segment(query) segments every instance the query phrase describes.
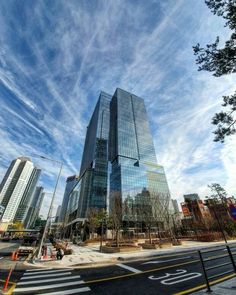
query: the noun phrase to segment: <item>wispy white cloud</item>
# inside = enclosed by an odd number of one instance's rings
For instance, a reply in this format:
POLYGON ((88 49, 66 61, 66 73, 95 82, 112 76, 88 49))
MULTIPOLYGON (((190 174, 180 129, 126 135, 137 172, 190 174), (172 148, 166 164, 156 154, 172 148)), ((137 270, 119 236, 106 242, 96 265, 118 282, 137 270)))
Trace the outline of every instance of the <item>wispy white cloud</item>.
MULTIPOLYGON (((0 32, 1 47, 0 56, 0 77, 3 87, 0 91, 0 102, 3 107, 0 111, 1 137, 0 176, 12 159, 20 155, 42 154, 65 162, 57 196, 57 204, 61 203, 66 177, 77 172, 80 166, 86 127, 101 89, 112 94, 116 87, 121 87, 145 99, 156 149, 158 161, 165 166, 173 198, 181 199, 183 193, 198 192, 203 196, 207 193, 207 183, 219 181, 235 194, 233 175, 232 171, 235 167, 235 142, 232 138, 223 145, 213 143, 213 127, 210 122, 213 114, 220 109, 220 97, 234 90, 234 76, 214 78, 208 73, 198 72, 191 47, 198 42, 204 44, 214 41, 216 35, 222 34, 226 39, 230 31, 223 27, 223 21, 208 10, 203 1, 127 1, 119 0, 94 2, 80 1, 58 1, 54 2, 36 1, 31 5, 22 5, 20 12, 10 2, 1 3, 0 32)), ((34 161, 45 170, 43 180, 46 189, 52 191, 58 171, 58 166, 39 162, 35 157, 34 161)))

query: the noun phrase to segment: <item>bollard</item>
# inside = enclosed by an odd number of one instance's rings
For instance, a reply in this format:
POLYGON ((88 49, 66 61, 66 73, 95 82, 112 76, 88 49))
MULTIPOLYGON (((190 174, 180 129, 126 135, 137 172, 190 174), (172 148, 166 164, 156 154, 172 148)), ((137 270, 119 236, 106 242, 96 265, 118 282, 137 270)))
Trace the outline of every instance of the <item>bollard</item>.
POLYGON ((15 253, 17 252, 13 251, 12 254, 11 259, 14 260, 15 260, 15 253))
POLYGON ((7 278, 3 289, 1 290, 3 291, 7 291, 8 284, 10 279, 11 274, 13 269, 11 268, 10 270, 7 278))
POLYGON ((18 256, 18 252, 16 250, 15 256, 15 260, 17 260, 18 256))

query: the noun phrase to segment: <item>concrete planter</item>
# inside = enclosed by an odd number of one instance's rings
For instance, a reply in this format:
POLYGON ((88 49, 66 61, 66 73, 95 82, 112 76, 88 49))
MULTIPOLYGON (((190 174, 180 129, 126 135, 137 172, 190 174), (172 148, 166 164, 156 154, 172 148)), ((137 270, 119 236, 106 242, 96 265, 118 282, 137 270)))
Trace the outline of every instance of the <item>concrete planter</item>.
POLYGON ((180 240, 176 241, 178 240, 176 240, 172 242, 173 247, 174 246, 178 246, 182 245, 182 241, 180 240))
POLYGON ((170 242, 162 242, 164 243, 160 243, 160 248, 171 248, 172 247, 172 243, 170 242))
POLYGON ((107 246, 102 246, 101 249, 103 253, 112 253, 129 252, 140 251, 141 248, 137 246, 125 246, 117 247, 113 246, 115 247, 107 246))
POLYGON ((154 244, 146 243, 146 242, 140 245, 143 247, 141 248, 146 249, 156 249, 160 248, 159 245, 160 244, 156 244, 152 243, 154 244))

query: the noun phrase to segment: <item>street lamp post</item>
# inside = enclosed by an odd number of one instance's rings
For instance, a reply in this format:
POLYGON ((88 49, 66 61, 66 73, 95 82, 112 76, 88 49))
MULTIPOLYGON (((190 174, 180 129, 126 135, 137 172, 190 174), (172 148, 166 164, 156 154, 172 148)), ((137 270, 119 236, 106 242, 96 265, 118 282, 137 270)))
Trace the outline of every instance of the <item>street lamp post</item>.
POLYGON ((49 225, 52 212, 53 204, 55 197, 57 188, 61 173, 63 165, 63 163, 56 160, 51 159, 44 156, 37 155, 40 157, 40 158, 54 162, 60 164, 60 169, 57 178, 53 193, 53 194, 50 205, 47 217, 46 223, 41 240, 39 245, 38 252, 38 258, 42 257, 41 256, 41 252, 42 246, 44 242, 45 238, 49 225))

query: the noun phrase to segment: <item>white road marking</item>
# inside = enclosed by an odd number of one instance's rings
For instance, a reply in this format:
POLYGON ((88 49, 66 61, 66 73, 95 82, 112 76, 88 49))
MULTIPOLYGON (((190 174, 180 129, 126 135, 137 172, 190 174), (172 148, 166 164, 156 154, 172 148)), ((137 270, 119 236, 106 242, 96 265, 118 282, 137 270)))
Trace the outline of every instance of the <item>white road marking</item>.
POLYGON ((83 292, 86 292, 92 290, 88 287, 84 287, 82 288, 73 289, 69 290, 56 292, 42 293, 39 294, 41 295, 60 295, 75 294, 83 292))
POLYGON ((84 281, 74 281, 76 282, 71 282, 55 284, 44 286, 24 287, 26 288, 16 288, 14 289, 14 293, 17 292, 35 291, 39 290, 43 290, 57 288, 63 287, 76 285, 80 284, 84 284, 84 281))
POLYGON ((45 271, 53 269, 51 268, 43 268, 39 269, 31 269, 25 271, 27 272, 32 272, 45 271))
POLYGON ((139 270, 129 266, 122 264, 115 264, 120 267, 128 270, 135 273, 140 273, 143 272, 139 270))
POLYGON ((189 274, 182 275, 178 277, 171 278, 164 280, 161 281, 162 284, 166 285, 170 285, 175 284, 188 280, 190 280, 197 277, 201 276, 201 274, 199 273, 187 273, 189 274), (184 277, 186 278, 183 278, 184 277), (182 279, 179 279, 180 278, 182 279))
POLYGON ((64 273, 48 274, 43 274, 31 276, 28 276, 24 277, 24 276, 19 280, 27 280, 37 278, 44 278, 53 277, 57 277, 66 275, 70 275, 72 273, 70 272, 64 272, 64 273))
MULTIPOLYGON (((51 282, 55 281, 55 278, 51 279, 53 278, 49 279, 38 280, 28 281, 29 280, 26 281, 17 283, 17 287, 19 285, 26 285, 38 283, 42 283, 51 282)), ((80 276, 78 275, 74 275, 76 276, 71 276, 59 278, 56 278, 56 281, 63 281, 67 280, 80 278, 80 276)))
POLYGON ((0 257, 0 260, 4 258, 5 257, 0 257))
POLYGON ((187 272, 187 270, 182 269, 178 269, 177 268, 176 273, 165 273, 165 276, 158 277, 152 276, 154 275, 147 277, 152 280, 157 280, 167 278, 174 276, 178 276, 178 277, 182 274, 187 272))
POLYGON ((45 270, 38 271, 37 273, 33 272, 35 273, 28 273, 30 272, 24 273, 24 276, 28 276, 33 275, 42 274, 57 273, 69 271, 72 269, 67 269, 69 268, 65 269, 53 270, 49 270, 43 271, 45 270))
POLYGON ((187 273, 187 270, 182 270, 176 270, 176 273, 166 273, 165 276, 157 277, 151 276, 147 277, 152 280, 161 280, 161 284, 168 285, 170 285, 180 283, 184 281, 189 280, 200 276, 203 274, 199 273, 195 272, 196 273, 187 273))
POLYGON ((163 260, 151 261, 142 263, 142 265, 149 264, 156 264, 161 263, 174 261, 179 260, 188 259, 186 258, 190 258, 193 256, 185 256, 187 257, 173 258, 175 259, 163 260))

